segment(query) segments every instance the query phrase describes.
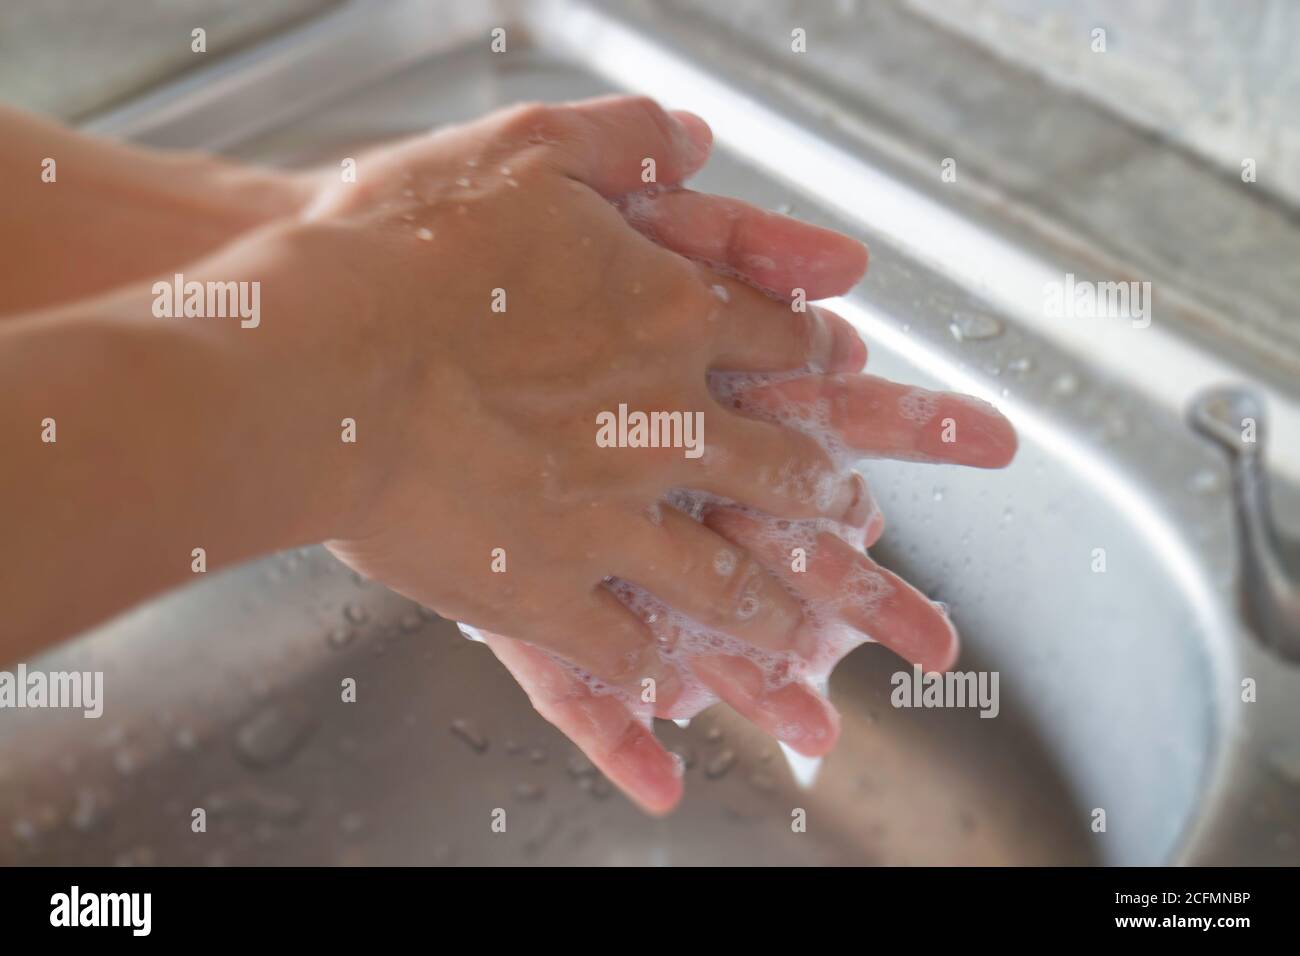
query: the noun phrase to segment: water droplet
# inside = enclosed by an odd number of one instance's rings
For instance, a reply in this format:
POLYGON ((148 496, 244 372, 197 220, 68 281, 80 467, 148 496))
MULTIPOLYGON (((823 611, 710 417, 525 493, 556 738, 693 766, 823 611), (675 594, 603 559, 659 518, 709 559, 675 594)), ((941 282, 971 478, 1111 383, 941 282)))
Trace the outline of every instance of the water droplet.
POLYGON ((426 227, 422 227, 416 230, 416 234, 417 238, 423 241, 431 241, 434 237, 434 232, 430 229, 426 227))
POLYGON ((1007 364, 1007 369, 1018 374, 1022 374, 1029 371, 1033 368, 1033 362, 1031 358, 1027 357, 1020 357, 1010 360, 1007 364))
POLYGON ((355 631, 350 627, 344 626, 340 626, 331 630, 327 637, 328 642, 331 647, 340 648, 345 646, 353 641, 355 637, 355 631))
POLYGON ((128 776, 134 773, 137 768, 137 760, 133 751, 124 748, 117 751, 114 756, 114 765, 118 772, 124 776, 128 776))
POLYGON ((957 341, 975 341, 995 338, 1003 332, 1003 325, 998 319, 985 313, 973 312, 955 312, 949 324, 950 332, 957 341))
POLYGON ((725 776, 736 763, 736 753, 730 749, 724 749, 717 754, 710 758, 704 767, 705 776, 710 779, 719 779, 725 776))
POLYGON ((466 177, 458 177, 455 181, 455 185, 462 188, 468 188, 472 186, 472 181, 466 177))
POLYGON ((315 729, 315 722, 305 710, 273 705, 257 713, 236 731, 235 742, 237 756, 249 767, 260 770, 288 763, 303 747, 315 729))
POLYGON ((421 623, 421 618, 414 612, 410 612, 402 616, 400 623, 400 628, 403 633, 412 633, 420 629, 421 623))
POLYGON ((534 764, 540 764, 545 763, 548 758, 546 750, 540 747, 535 747, 530 750, 528 756, 529 761, 534 764))
POLYGON ((1057 376, 1052 383, 1052 390, 1056 395, 1064 397, 1071 396, 1077 393, 1080 383, 1078 377, 1072 373, 1066 372, 1057 376))
POLYGON ((531 782, 522 782, 514 786, 514 795, 525 802, 536 802, 542 799, 545 794, 545 790, 541 785, 531 782))
POLYGON ((576 754, 569 758, 566 764, 566 769, 570 776, 577 779, 594 775, 596 773, 596 769, 584 755, 576 754))
POLYGON ((368 618, 368 613, 365 608, 354 602, 349 602, 344 609, 344 618, 353 624, 358 625, 365 623, 368 618))
POLYGON ((933 500, 937 502, 943 501, 945 492, 943 488, 936 487, 933 491, 933 500))
POLYGON ((1212 469, 1206 468, 1198 471, 1189 477, 1187 484, 1188 490, 1200 494, 1212 494, 1221 490, 1223 486, 1221 474, 1212 469))
POLYGON ((469 746, 477 753, 481 754, 487 751, 489 744, 488 740, 471 720, 463 718, 456 718, 450 725, 451 732, 469 746))

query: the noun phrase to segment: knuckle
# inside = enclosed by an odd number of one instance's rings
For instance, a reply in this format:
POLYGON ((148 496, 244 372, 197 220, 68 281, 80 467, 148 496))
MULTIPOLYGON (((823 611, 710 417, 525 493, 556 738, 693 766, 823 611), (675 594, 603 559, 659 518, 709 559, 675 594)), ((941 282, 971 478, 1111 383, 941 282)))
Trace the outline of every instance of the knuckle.
POLYGON ((553 144, 562 139, 568 130, 567 111, 564 107, 538 102, 527 102, 512 107, 505 112, 499 127, 500 132, 506 139, 538 144, 553 144))

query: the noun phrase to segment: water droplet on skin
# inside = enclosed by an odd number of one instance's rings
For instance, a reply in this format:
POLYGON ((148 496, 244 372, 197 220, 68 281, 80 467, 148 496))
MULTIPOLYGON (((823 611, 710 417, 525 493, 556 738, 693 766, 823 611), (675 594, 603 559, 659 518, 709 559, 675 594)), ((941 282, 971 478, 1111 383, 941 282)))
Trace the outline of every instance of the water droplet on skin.
POLYGON ((462 188, 469 188, 472 184, 471 180, 465 177, 458 177, 455 181, 455 185, 462 188))
POLYGON ((489 741, 471 720, 463 718, 456 718, 450 725, 451 732, 470 747, 475 752, 481 754, 486 752, 489 746, 489 741))
POLYGON ((423 241, 431 241, 434 237, 434 232, 430 229, 426 227, 422 227, 416 230, 416 234, 417 238, 423 241))
POLYGON ((470 168, 477 168, 479 162, 475 159, 471 158, 471 159, 466 160, 465 165, 470 168))
POLYGON ((724 749, 709 759, 704 768, 705 776, 710 779, 720 779, 726 775, 736 763, 736 753, 729 749, 724 749))
POLYGON ((984 313, 972 312, 956 312, 949 324, 950 332, 957 341, 977 341, 995 338, 1003 332, 1003 325, 998 319, 984 313))
POLYGON ((505 181, 508 186, 512 188, 519 188, 519 183, 516 179, 512 178, 507 178, 505 181))
POLYGON ((414 190, 407 188, 402 190, 402 195, 407 198, 414 198, 415 194, 414 190))
POLYGON ((630 293, 635 296, 640 294, 642 290, 642 286, 641 282, 637 281, 633 282, 630 288, 630 293))

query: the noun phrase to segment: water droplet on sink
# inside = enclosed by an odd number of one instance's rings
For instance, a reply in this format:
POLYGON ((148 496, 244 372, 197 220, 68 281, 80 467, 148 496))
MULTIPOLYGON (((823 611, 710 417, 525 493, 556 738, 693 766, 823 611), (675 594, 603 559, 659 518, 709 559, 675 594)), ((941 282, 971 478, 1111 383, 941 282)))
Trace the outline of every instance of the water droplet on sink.
POLYGON ((343 614, 346 620, 355 625, 359 625, 365 623, 368 618, 368 613, 365 608, 354 602, 350 602, 345 606, 343 614))
POLYGON ((1053 380, 1051 388, 1056 395, 1063 397, 1068 397, 1077 393, 1080 383, 1078 377, 1072 373, 1066 372, 1059 375, 1053 380))
POLYGON ((345 646, 353 641, 355 637, 355 632, 351 627, 343 626, 339 626, 332 629, 328 634, 327 639, 330 646, 336 648, 340 648, 345 646))
POLYGON ((1007 362, 1007 370, 1018 374, 1022 374, 1030 371, 1033 367, 1032 359, 1028 357, 1018 357, 1007 362))
POLYGON ((1206 468, 1198 471, 1189 477, 1187 484, 1188 490, 1200 494, 1212 494, 1221 490, 1223 486, 1221 474, 1212 469, 1206 468))
POLYGON ((725 776, 736 763, 736 753, 730 749, 724 749, 709 759, 704 768, 705 776, 710 779, 719 779, 725 776))
POLYGON ((488 740, 472 721, 464 718, 456 718, 450 725, 451 732, 469 746, 477 753, 481 754, 487 751, 489 744, 488 740))
POLYGON ((248 720, 235 733, 236 753, 241 762, 253 769, 261 770, 288 763, 303 747, 315 729, 315 724, 306 710, 272 705, 261 711, 248 720))
POLYGON ((933 491, 933 501, 939 502, 943 500, 945 492, 943 488, 935 488, 933 491))
POLYGON ((985 313, 975 312, 955 312, 949 324, 949 331, 957 341, 977 341, 995 338, 1003 332, 1003 325, 998 319, 985 313))
POLYGON ((545 794, 544 788, 539 784, 532 782, 522 782, 514 786, 514 795, 525 802, 535 802, 541 800, 545 794))

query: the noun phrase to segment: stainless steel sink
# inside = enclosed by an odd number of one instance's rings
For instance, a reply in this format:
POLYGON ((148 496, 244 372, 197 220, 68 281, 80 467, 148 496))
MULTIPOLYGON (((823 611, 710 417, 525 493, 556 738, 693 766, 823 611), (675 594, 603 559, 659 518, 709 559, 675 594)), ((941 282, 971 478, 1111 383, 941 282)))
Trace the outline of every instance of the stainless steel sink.
MULTIPOLYGON (((51 711, 0 712, 0 861, 158 863, 588 863, 683 864, 1300 862, 1300 671, 1267 652, 1244 627, 1236 603, 1236 553, 1225 461, 1183 424, 1183 394, 1215 377, 1253 383, 1263 372, 1169 323, 1142 330, 1051 328, 1026 304, 1053 270, 1095 275, 1105 251, 1036 234, 1005 205, 951 192, 904 169, 863 112, 825 96, 796 75, 773 71, 760 83, 750 62, 706 25, 655 17, 656 7, 559 2, 513 5, 361 2, 102 118, 93 127, 159 145, 214 147, 247 159, 289 164, 335 161, 368 142, 464 119, 520 99, 571 99, 623 87, 701 111, 716 127, 719 152, 697 184, 861 236, 874 250, 869 281, 835 306, 862 329, 876 374, 973 392, 999 404, 1022 430, 1022 454, 1004 473, 875 461, 862 464, 890 522, 875 556, 948 604, 965 640, 961 668, 1000 672, 1001 715, 983 721, 974 710, 895 710, 888 700, 898 661, 876 646, 861 647, 834 673, 830 692, 844 716, 844 737, 809 790, 796 785, 775 744, 718 707, 683 730, 665 722, 659 732, 687 758, 687 799, 667 820, 642 817, 540 718, 489 652, 406 600, 355 576, 318 548, 274 556, 151 602, 45 657, 37 667, 105 671, 104 719, 51 711), (507 27, 509 55, 488 52, 490 27, 507 27), (357 679, 358 702, 340 703, 342 678, 357 679), (191 833, 191 810, 208 811, 208 833, 191 833), (496 807, 509 811, 507 834, 489 828, 496 807), (807 833, 790 831, 794 807, 807 810, 807 833), (1257 701, 1242 701, 1245 678, 1257 682, 1257 701), (1096 808, 1106 810, 1106 832, 1093 831, 1096 808)), ((1258 383, 1276 418, 1278 511, 1285 522, 1300 515, 1291 469, 1294 395, 1272 380, 1258 383)))

